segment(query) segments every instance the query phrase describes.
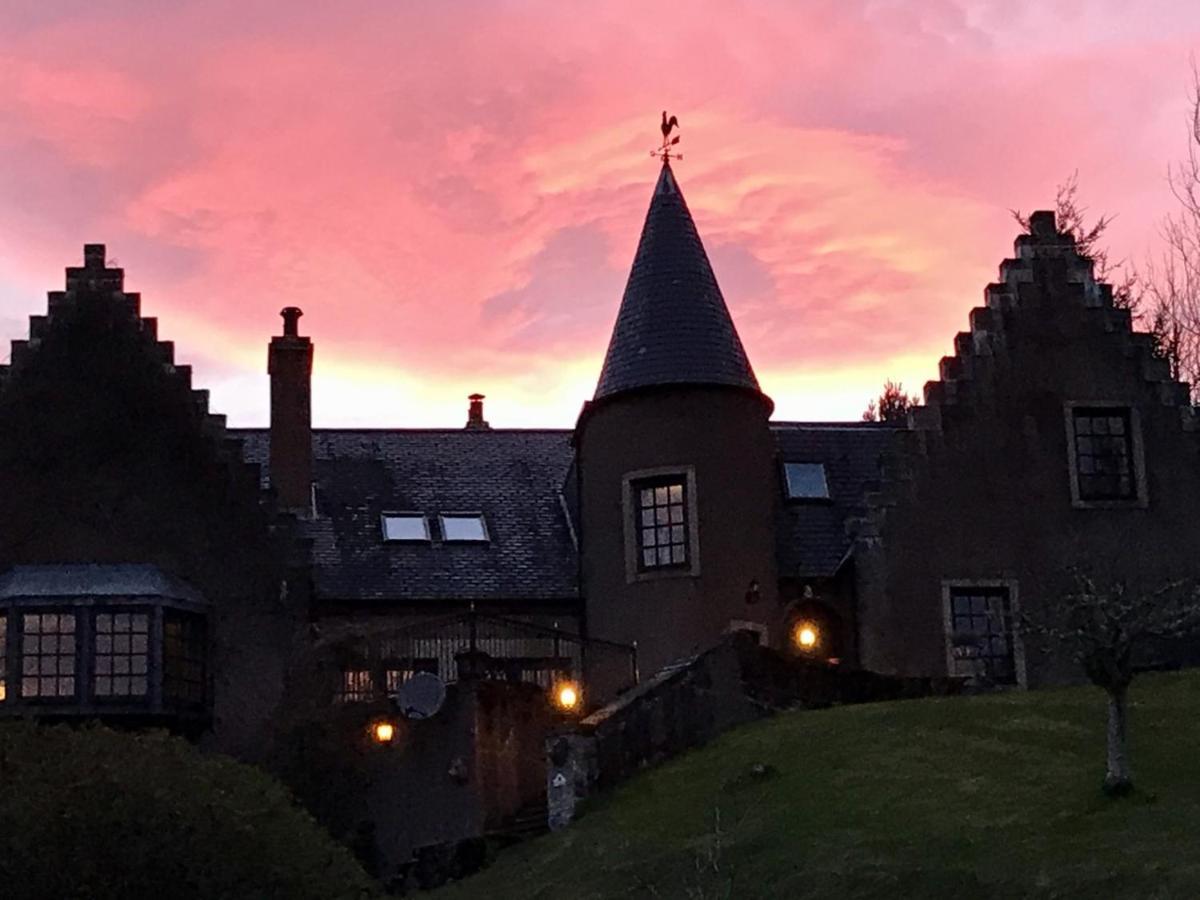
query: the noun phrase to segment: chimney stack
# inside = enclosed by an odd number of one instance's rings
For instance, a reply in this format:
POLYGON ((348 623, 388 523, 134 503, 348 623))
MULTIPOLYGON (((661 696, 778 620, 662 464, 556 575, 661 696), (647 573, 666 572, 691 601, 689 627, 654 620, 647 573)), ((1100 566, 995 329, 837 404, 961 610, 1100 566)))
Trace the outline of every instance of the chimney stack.
POLYGON ((298 336, 298 321, 303 312, 298 307, 287 307, 280 312, 284 321, 283 335, 272 337, 269 347, 268 369, 271 387, 269 468, 271 482, 281 506, 294 511, 311 510, 311 488, 313 477, 311 422, 311 379, 313 348, 310 338, 298 336))
POLYGON ((478 393, 469 394, 469 410, 467 423, 465 427, 469 430, 485 430, 490 429, 490 425, 483 417, 483 401, 486 396, 478 393))

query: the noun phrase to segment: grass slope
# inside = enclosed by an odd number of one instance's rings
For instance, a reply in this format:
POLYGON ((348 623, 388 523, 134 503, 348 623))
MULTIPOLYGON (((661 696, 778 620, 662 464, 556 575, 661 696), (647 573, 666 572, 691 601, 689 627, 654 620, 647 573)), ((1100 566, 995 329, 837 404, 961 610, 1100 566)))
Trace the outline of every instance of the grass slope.
POLYGON ((1100 690, 1085 688, 865 705, 783 715, 730 733, 708 746, 638 777, 600 800, 571 828, 504 852, 489 870, 437 894, 438 900, 474 898, 749 897, 1200 897, 1200 672, 1141 676, 1131 691, 1131 756, 1138 793, 1118 801, 1102 796, 1105 701, 1100 690))

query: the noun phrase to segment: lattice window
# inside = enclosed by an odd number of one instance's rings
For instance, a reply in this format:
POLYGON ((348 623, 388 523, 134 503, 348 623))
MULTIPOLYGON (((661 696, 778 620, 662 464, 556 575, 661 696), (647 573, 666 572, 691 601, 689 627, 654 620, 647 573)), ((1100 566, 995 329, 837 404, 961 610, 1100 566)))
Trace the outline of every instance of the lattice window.
POLYGON ((682 475, 634 482, 632 486, 637 502, 638 562, 641 570, 688 565, 687 497, 686 482, 682 475))
POLYGON ((202 705, 205 699, 205 659, 206 655, 204 621, 198 616, 173 612, 164 612, 163 623, 163 696, 165 701, 190 705, 202 705))
POLYGON ((1004 587, 965 587, 950 589, 951 639, 955 675, 978 677, 995 683, 1010 684, 1016 681, 1012 632, 1011 602, 1008 589, 1004 587))
POLYGON ((1076 408, 1073 412, 1073 422, 1075 433, 1076 471, 1079 500, 1126 500, 1136 497, 1131 421, 1129 409, 1076 408))
POLYGON ((149 658, 149 615, 144 612, 102 612, 95 615, 95 637, 93 694, 99 698, 124 697, 145 697, 147 693, 149 658))
POLYGON ((365 669, 346 669, 341 672, 341 683, 337 696, 338 702, 363 702, 372 700, 374 696, 374 684, 371 672, 365 669))
POLYGON ((26 613, 22 615, 21 654, 21 696, 28 699, 73 698, 76 690, 76 618, 74 613, 56 613, 26 613))

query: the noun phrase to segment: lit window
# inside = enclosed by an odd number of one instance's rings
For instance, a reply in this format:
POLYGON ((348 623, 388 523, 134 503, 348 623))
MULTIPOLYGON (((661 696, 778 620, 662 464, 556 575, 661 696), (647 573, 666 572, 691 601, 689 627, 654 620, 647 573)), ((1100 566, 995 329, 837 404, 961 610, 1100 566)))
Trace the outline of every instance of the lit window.
POLYGON ((481 542, 489 540, 482 514, 457 514, 440 516, 443 537, 444 541, 458 541, 481 542))
POLYGON ((0 702, 5 701, 7 694, 7 614, 0 611, 0 702))
POLYGON ((430 537, 426 518, 419 514, 384 514, 382 518, 383 528, 383 536, 385 541, 428 541, 430 537))
POLYGON ((818 463, 803 463, 789 462, 784 464, 787 495, 789 499, 829 499, 829 494, 824 464, 818 463))
POLYGON ((1016 682, 1010 599, 1008 589, 1003 587, 966 587, 950 589, 951 650, 954 670, 951 674, 978 678, 994 683, 1011 684, 1016 682))
POLYGON ((93 693, 97 697, 146 697, 149 654, 149 615, 143 613, 97 613, 95 617, 95 644, 93 693))
POLYGON ((21 654, 21 695, 25 698, 72 698, 75 694, 75 665, 76 661, 75 618, 74 613, 27 613, 22 616, 21 654))
POLYGON ((634 482, 632 486, 637 502, 638 563, 641 570, 688 565, 688 539, 686 519, 686 482, 682 475, 634 482))
POLYGON ((385 670, 385 691, 390 696, 398 692, 404 683, 419 672, 438 674, 438 662, 436 658, 417 658, 417 659, 398 661, 399 668, 389 668, 385 670))
POLYGON ((163 696, 165 701, 187 705, 201 705, 205 700, 205 640, 203 620, 198 616, 167 611, 163 618, 163 696))
POLYGON ((372 676, 369 670, 352 669, 342 671, 342 681, 338 695, 338 699, 342 702, 350 702, 369 701, 373 699, 374 691, 372 676))
POLYGON ((1079 499, 1085 501, 1130 500, 1136 495, 1130 410, 1120 408, 1074 408, 1072 419, 1074 429, 1075 467, 1079 499))

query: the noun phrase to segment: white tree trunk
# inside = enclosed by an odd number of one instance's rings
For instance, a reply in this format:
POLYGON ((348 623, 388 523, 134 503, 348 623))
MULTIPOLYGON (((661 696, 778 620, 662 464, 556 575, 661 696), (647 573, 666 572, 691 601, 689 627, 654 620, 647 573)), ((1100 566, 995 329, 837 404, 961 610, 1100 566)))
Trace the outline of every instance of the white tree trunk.
POLYGON ((1105 790, 1110 793, 1124 793, 1132 788, 1132 778, 1129 766, 1127 747, 1127 723, 1126 690, 1122 688, 1108 693, 1107 754, 1107 769, 1105 781, 1105 790))

